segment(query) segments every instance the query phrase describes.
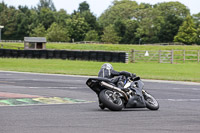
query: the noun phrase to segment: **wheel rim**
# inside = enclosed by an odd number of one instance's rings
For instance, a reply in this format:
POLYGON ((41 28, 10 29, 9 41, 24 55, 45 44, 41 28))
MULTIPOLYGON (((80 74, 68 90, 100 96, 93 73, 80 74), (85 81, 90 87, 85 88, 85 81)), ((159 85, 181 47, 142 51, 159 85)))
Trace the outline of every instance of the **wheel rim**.
POLYGON ((115 92, 108 90, 104 92, 106 93, 105 94, 108 100, 113 103, 118 105, 122 105, 122 101, 118 94, 115 92))
POLYGON ((145 94, 146 96, 145 100, 150 104, 154 106, 158 106, 158 102, 157 101, 154 97, 149 94, 145 93, 147 94, 145 94))

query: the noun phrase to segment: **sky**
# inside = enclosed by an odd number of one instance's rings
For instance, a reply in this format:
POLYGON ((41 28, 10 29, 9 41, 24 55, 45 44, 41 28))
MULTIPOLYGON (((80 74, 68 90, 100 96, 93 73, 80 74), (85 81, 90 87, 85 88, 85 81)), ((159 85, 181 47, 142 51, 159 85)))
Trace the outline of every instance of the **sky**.
MULTIPOLYGON (((90 6, 90 10, 98 17, 111 5, 113 0, 52 0, 57 10, 63 9, 67 11, 67 13, 71 14, 73 11, 78 9, 80 3, 84 1, 86 1, 90 6)), ((200 12, 200 0, 136 0, 136 2, 141 3, 141 2, 146 3, 154 4, 162 2, 177 1, 178 1, 187 6, 190 10, 191 14, 196 14, 200 12)), ((4 1, 6 4, 10 6, 11 5, 17 7, 20 5, 26 5, 31 8, 32 7, 36 7, 39 2, 39 0, 0 0, 0 2, 4 1)))

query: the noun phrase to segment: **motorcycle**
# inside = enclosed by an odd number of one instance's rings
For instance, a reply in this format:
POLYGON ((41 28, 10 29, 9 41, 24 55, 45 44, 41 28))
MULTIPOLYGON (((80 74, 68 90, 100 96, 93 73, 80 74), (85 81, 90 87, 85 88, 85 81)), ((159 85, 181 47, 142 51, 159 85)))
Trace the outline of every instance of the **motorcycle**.
POLYGON ((99 99, 99 106, 102 110, 106 108, 107 108, 112 111, 120 111, 124 108, 147 108, 151 110, 158 110, 159 108, 159 104, 157 100, 150 94, 146 91, 144 89, 144 84, 140 78, 141 77, 137 77, 131 78, 133 77, 127 77, 125 81, 124 89, 123 90, 119 88, 113 83, 111 79, 103 78, 99 78, 89 78, 86 82, 87 86, 91 88, 97 95, 99 99))

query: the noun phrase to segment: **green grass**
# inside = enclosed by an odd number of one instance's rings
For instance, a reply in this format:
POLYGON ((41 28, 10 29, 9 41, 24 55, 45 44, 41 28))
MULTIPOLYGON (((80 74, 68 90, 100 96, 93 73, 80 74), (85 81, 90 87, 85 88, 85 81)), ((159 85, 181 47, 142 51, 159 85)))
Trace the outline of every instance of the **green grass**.
POLYGON ((173 50, 171 49, 178 50, 186 50, 184 49, 191 50, 200 50, 200 46, 186 46, 176 45, 170 46, 152 45, 132 45, 114 44, 52 44, 48 43, 47 45, 47 49, 65 49, 82 50, 98 50, 115 51, 131 51, 132 49, 139 50, 173 50))
POLYGON ((24 48, 24 44, 22 43, 10 43, 0 42, 0 48, 9 49, 23 49, 24 48))
MULTIPOLYGON (((100 62, 80 61, 60 60, 58 59, 20 59, 4 58, 0 58, 0 70, 14 71, 27 72, 48 73, 79 75, 90 75, 97 76, 99 70, 101 66, 104 62, 100 62)), ((144 79, 153 79, 168 80, 172 80, 189 81, 200 82, 200 64, 196 63, 174 64, 170 64, 148 63, 132 63, 127 64, 121 63, 112 63, 113 67, 118 71, 122 71, 123 70, 135 73, 139 76, 144 79)))
MULTIPOLYGON (((47 49, 64 49, 81 50, 97 50, 114 51, 131 51, 131 49, 140 50, 174 50, 200 50, 200 46, 191 46, 173 45, 162 46, 160 45, 132 45, 114 44, 78 44, 60 43, 47 43, 46 46, 47 49)), ((23 43, 3 43, 1 44, 6 44, 6 46, 5 48, 12 48, 12 46, 17 47, 23 47, 23 43), (10 47, 9 46, 10 44, 10 47)))

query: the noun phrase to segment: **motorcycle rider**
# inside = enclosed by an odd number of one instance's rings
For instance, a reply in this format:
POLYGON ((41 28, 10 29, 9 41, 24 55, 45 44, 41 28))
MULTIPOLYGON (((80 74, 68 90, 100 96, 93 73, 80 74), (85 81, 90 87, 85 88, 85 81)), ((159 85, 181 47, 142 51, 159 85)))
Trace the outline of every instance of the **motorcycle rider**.
POLYGON ((112 82, 118 86, 116 87, 118 87, 123 90, 126 91, 124 88, 124 87, 126 80, 127 77, 136 77, 136 75, 129 72, 123 71, 119 72, 114 70, 111 64, 110 63, 107 63, 103 64, 98 74, 98 77, 101 77, 111 79, 112 82))
MULTIPOLYGON (((98 77, 101 77, 110 79, 112 83, 114 83, 117 87, 126 92, 127 91, 129 91, 129 89, 125 89, 124 86, 126 82, 126 78, 128 77, 132 77, 132 78, 136 77, 136 75, 129 72, 123 71, 119 72, 114 70, 111 64, 110 63, 107 63, 103 64, 98 74, 98 77)), ((99 107, 102 109, 106 108, 104 106, 101 102, 100 100, 99 102, 99 107)))

